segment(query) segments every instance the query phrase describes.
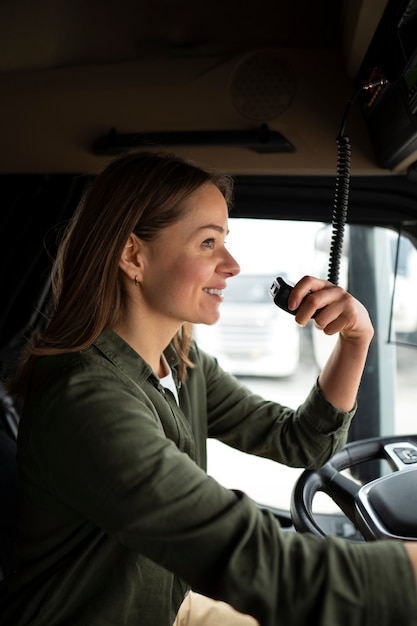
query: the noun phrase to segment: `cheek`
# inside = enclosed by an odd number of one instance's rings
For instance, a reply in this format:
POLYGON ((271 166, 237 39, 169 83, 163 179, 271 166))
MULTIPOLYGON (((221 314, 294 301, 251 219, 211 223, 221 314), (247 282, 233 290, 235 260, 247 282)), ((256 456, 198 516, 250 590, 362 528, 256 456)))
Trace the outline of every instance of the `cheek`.
POLYGON ((175 301, 188 299, 191 291, 195 283, 195 272, 192 262, 185 263, 181 263, 177 262, 166 263, 163 267, 160 266, 157 272, 153 273, 153 277, 152 284, 148 286, 152 293, 154 298, 160 301, 164 301, 171 303, 175 301))
POLYGON ((208 281, 212 277, 213 273, 212 268, 201 263, 199 264, 196 262, 189 262, 184 270, 183 277, 184 281, 184 285, 187 284, 189 289, 201 291, 202 287, 207 285, 208 281))
POLYGON ((188 288, 199 287, 207 281, 212 274, 212 268, 197 259, 190 257, 171 264, 168 270, 173 277, 176 283, 188 288))
POLYGON ((212 275, 213 271, 212 266, 190 255, 179 258, 178 254, 167 254, 165 249, 165 254, 161 251, 161 256, 150 264, 151 271, 147 275, 147 287, 158 300, 165 298, 169 300, 181 298, 190 297, 197 292, 201 291, 202 287, 206 285, 212 275))

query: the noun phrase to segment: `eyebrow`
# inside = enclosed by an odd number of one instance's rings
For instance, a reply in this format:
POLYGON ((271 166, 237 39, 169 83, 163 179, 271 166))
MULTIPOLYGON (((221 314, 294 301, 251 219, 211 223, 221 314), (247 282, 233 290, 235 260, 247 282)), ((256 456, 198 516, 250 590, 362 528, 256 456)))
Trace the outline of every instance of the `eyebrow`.
MULTIPOLYGON (((217 231, 222 234, 226 231, 224 229, 222 226, 215 224, 208 224, 198 227, 197 231, 208 229, 212 229, 217 231)), ((226 233, 227 234, 229 233, 229 229, 226 233)))

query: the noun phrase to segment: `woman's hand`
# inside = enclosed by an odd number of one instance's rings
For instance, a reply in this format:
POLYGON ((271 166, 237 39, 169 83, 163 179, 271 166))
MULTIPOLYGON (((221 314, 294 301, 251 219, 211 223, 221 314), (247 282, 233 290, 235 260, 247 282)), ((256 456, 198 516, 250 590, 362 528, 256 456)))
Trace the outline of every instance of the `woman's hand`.
POLYGON ((295 320, 304 327, 314 314, 316 326, 329 336, 339 333, 338 340, 319 377, 319 384, 323 393, 329 402, 340 409, 347 411, 353 410, 369 347, 374 331, 368 312, 362 304, 342 288, 327 281, 309 276, 305 276, 296 284, 289 297, 288 306, 294 310, 298 308, 295 320))
POLYGON ((289 297, 288 306, 294 310, 300 307, 295 317, 297 322, 304 327, 315 313, 314 319, 316 326, 328 335, 341 334, 344 339, 355 340, 363 340, 369 345, 374 333, 373 327, 366 308, 350 294, 340 287, 330 282, 309 276, 304 276, 294 287, 289 297))

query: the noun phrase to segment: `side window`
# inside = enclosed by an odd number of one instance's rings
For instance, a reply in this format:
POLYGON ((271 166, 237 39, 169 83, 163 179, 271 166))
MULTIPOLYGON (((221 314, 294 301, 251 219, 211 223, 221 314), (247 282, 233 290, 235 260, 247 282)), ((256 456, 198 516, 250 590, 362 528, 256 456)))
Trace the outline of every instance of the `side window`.
POLYGON ((394 269, 393 282, 393 286, 392 309, 393 313, 390 331, 390 338, 395 341, 401 344, 408 344, 417 345, 417 251, 412 242, 408 239, 402 236, 398 237, 393 235, 390 240, 392 264, 394 269))
MULTIPOLYGON (((335 338, 326 336, 311 323, 305 328, 298 327, 293 316, 277 308, 268 293, 274 278, 279 275, 293 283, 307 273, 327 279, 331 226, 323 223, 234 218, 229 221, 228 248, 241 265, 241 273, 229 281, 220 310, 220 320, 213 326, 195 326, 195 336, 201 347, 215 356, 223 367, 234 374, 248 387, 267 398, 295 408, 304 400, 334 344, 335 338)), ((370 435, 408 433, 416 430, 412 417, 417 400, 417 386, 414 381, 416 352, 409 344, 417 341, 417 251, 410 241, 387 229, 370 227, 351 226, 346 228, 344 247, 340 265, 340 284, 367 305, 376 330, 370 357, 369 375, 364 376, 361 388, 360 406, 363 413, 357 421, 365 425, 365 430, 351 433, 356 438, 368 437, 367 425, 372 424, 374 429, 370 435), (368 412, 374 413, 368 423, 368 412)), ((208 472, 226 486, 243 490, 259 503, 288 510, 293 484, 302 470, 286 467, 268 460, 246 455, 211 439, 208 443, 208 472)), ((333 505, 324 496, 321 506, 326 513, 333 505)))

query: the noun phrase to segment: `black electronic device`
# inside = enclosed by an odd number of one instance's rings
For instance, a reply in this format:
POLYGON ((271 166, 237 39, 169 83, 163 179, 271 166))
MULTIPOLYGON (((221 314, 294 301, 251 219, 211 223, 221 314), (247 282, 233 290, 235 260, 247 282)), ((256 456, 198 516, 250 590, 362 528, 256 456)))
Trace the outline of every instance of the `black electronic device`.
POLYGON ((357 75, 356 80, 358 85, 364 82, 374 82, 374 87, 362 93, 361 105, 379 167, 402 171, 414 166, 417 159, 417 0, 389 0, 357 75))
MULTIPOLYGON (((295 316, 299 308, 292 310, 288 308, 288 299, 291 292, 294 286, 288 283, 281 277, 277 277, 273 282, 270 288, 270 294, 274 302, 278 307, 287 312, 295 316)), ((317 315, 320 309, 314 313, 313 318, 317 315)), ((306 297, 308 297, 308 293, 306 297)))

